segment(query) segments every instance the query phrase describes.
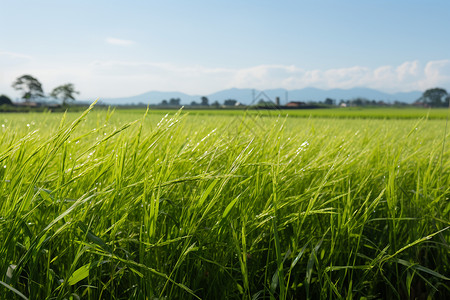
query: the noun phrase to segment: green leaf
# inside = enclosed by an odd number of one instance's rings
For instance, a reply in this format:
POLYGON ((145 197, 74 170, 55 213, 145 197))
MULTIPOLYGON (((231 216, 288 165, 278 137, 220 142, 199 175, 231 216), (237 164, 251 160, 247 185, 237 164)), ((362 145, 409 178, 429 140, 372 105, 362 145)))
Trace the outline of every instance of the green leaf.
POLYGON ((236 283, 237 287, 238 290, 240 294, 243 294, 244 292, 243 288, 240 284, 236 283))
POLYGON ((305 251, 306 248, 308 244, 307 242, 302 249, 300 251, 293 261, 292 261, 290 269, 292 270, 302 256, 305 251))
POLYGON ((50 192, 48 190, 40 189, 39 188, 39 193, 42 198, 43 199, 49 204, 53 204, 53 201, 50 195, 50 192))
POLYGON ((312 274, 314 266, 316 259, 317 259, 316 254, 320 247, 326 234, 329 231, 327 231, 322 238, 316 245, 311 252, 307 265, 307 268, 305 278, 305 284, 307 299, 310 299, 310 291, 309 291, 312 274))
POLYGON ((68 280, 68 284, 71 285, 73 285, 84 279, 89 276, 90 264, 86 264, 81 267, 74 272, 73 273, 68 280))
POLYGON ((411 274, 411 272, 407 271, 406 285, 407 287, 408 297, 411 298, 411 286, 414 275, 414 273, 411 274))
POLYGON ((215 185, 217 184, 219 180, 217 179, 215 179, 208 187, 203 193, 201 197, 196 205, 197 207, 201 207, 209 194, 210 194, 215 185))
POLYGON ((130 270, 139 276, 139 277, 144 278, 144 275, 140 272, 133 268, 129 267, 130 270))
POLYGON ((1 286, 2 285, 13 292, 17 295, 21 297, 23 299, 28 300, 28 298, 16 289, 6 283, 2 281, 0 281, 1 286))
POLYGON ((229 203, 223 213, 222 218, 223 219, 225 219, 228 215, 230 211, 234 206, 238 199, 238 197, 236 198, 229 203))
POLYGON ((399 263, 403 265, 411 268, 415 270, 424 272, 441 279, 446 280, 450 280, 450 278, 447 277, 441 274, 430 269, 417 264, 414 264, 404 260, 394 258, 393 261, 399 263))
POLYGON ((95 244, 99 246, 106 251, 110 253, 112 253, 111 249, 110 248, 102 239, 97 236, 90 230, 89 230, 87 226, 81 222, 78 222, 78 227, 85 233, 88 240, 95 244))

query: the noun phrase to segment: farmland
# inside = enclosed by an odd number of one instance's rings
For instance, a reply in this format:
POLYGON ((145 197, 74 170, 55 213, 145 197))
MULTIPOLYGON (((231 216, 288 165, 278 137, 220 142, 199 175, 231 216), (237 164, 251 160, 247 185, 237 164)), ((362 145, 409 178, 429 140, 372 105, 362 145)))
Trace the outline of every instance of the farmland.
MULTIPOLYGON (((357 119, 416 119, 420 118, 435 119, 446 119, 448 114, 448 110, 443 108, 429 109, 410 107, 374 107, 370 108, 354 107, 343 108, 309 109, 266 109, 256 108, 242 110, 244 109, 199 109, 188 107, 183 110, 192 115, 208 115, 213 116, 217 115, 224 116, 224 115, 231 116, 254 115, 261 117, 275 117, 280 116, 284 117, 288 116, 291 118, 334 118, 357 119)), ((152 111, 157 114, 166 114, 167 109, 158 109, 156 106, 152 111)), ((128 113, 142 114, 142 109, 129 109, 128 113)))
POLYGON ((304 112, 296 111, 197 111, 147 112, 140 110, 104 111, 95 109, 82 113, 0 114, 0 177, 0 296, 6 299, 194 299, 322 299, 424 298, 447 299, 450 294, 450 137, 446 127, 446 110, 341 110, 304 112))

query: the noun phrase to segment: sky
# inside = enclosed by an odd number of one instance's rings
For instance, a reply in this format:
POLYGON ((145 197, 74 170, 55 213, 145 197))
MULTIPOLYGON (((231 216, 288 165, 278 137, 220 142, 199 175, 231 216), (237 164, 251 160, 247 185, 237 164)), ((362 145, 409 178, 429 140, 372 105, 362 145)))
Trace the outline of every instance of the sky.
POLYGON ((78 99, 95 99, 133 96, 150 91, 176 91, 199 95, 205 95, 228 88, 252 88, 261 90, 276 88, 296 89, 314 87, 323 89, 365 87, 391 92, 423 91, 429 88, 440 87, 450 90, 450 0, 299 0, 295 1, 273 0, 240 0, 140 1, 92 0, 64 1, 0 0, 0 13, 2 21, 0 28, 0 93, 15 99, 21 95, 10 86, 20 75, 29 74, 40 80, 46 94, 59 85, 72 83, 79 92, 78 99))

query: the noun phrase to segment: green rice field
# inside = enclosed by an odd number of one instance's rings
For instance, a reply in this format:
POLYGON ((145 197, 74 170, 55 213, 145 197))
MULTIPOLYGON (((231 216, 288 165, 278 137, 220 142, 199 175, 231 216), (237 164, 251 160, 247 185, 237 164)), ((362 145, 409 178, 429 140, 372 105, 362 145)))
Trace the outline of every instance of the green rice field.
POLYGON ((450 299, 450 128, 446 129, 447 110, 405 109, 282 111, 174 111, 104 110, 92 108, 83 113, 0 114, 0 299, 321 299, 450 299))
MULTIPOLYGON (((272 116, 270 117, 278 116, 294 118, 298 117, 303 118, 335 118, 358 119, 410 119, 426 118, 427 119, 447 119, 448 113, 448 109, 438 108, 432 109, 428 109, 412 107, 377 107, 367 108, 359 107, 337 108, 309 109, 269 109, 253 108, 245 110, 241 109, 197 109, 190 107, 183 109, 193 115, 226 115, 239 116, 244 114, 249 115, 255 115, 261 117, 272 116)), ((168 109, 162 109, 154 108, 153 113, 166 114, 168 109)), ((129 109, 128 112, 133 112, 138 114, 142 114, 142 109, 129 109)))

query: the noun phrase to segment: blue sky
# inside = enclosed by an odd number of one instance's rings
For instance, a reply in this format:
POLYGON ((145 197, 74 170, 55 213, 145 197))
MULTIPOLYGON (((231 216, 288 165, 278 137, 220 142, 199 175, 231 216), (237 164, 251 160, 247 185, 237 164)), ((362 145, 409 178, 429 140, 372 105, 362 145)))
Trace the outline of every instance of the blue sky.
POLYGON ((62 1, 0 0, 2 23, 0 27, 0 92, 14 98, 20 95, 10 87, 15 78, 24 74, 31 74, 40 80, 47 93, 60 84, 73 83, 80 92, 79 99, 88 99, 131 96, 152 90, 177 91, 201 95, 232 87, 261 89, 314 87, 328 89, 337 88, 368 87, 390 92, 421 90, 437 86, 450 90, 450 0, 362 0, 270 1, 266 0, 190 1, 113 1, 62 1))

